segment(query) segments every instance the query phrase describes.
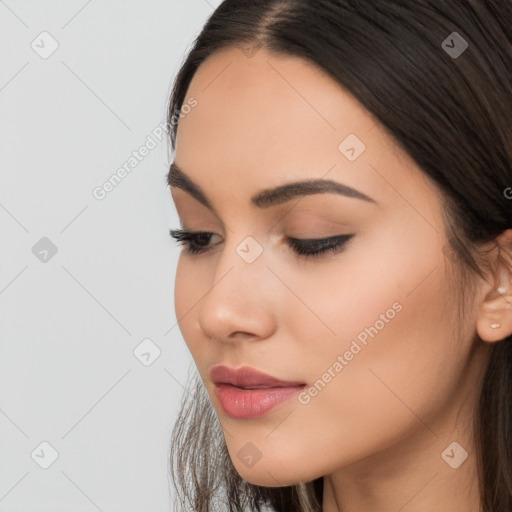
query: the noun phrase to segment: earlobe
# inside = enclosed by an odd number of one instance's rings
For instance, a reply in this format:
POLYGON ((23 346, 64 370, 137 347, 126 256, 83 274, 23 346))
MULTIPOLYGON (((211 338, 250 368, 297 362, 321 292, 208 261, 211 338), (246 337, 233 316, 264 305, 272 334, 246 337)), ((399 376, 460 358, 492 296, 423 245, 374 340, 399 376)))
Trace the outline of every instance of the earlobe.
POLYGON ((482 306, 476 325, 478 334, 481 339, 486 342, 494 342, 502 340, 506 338, 512 334, 512 296, 510 293, 507 297, 503 295, 491 300, 486 301, 482 306))
POLYGON ((499 252, 493 266, 494 286, 485 298, 481 305, 476 327, 479 336, 483 341, 490 342, 500 341, 512 334, 512 228, 502 233, 498 239, 499 252))

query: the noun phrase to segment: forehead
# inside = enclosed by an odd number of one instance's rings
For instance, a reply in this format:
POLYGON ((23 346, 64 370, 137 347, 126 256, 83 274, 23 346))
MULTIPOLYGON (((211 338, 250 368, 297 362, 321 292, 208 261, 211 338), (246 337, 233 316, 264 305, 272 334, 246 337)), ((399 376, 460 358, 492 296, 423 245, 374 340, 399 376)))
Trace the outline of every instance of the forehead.
MULTIPOLYGON (((178 130, 178 140, 186 144, 192 137, 204 147, 212 143, 216 146, 221 139, 235 147, 250 142, 255 154, 261 154, 263 144, 266 153, 278 155, 288 152, 299 152, 314 147, 337 156, 339 143, 349 133, 357 133, 361 138, 376 124, 376 120, 344 89, 317 66, 301 58, 271 54, 262 48, 251 59, 235 47, 214 54, 200 66, 191 83, 186 96, 196 98, 198 104, 192 113, 181 120, 178 130)), ((246 158, 250 157, 245 150, 246 158)))
POLYGON ((291 178, 302 179, 324 177, 341 181, 378 199, 386 195, 396 197, 397 192, 412 196, 418 193, 418 186, 425 192, 426 178, 406 153, 399 148, 373 115, 369 112, 344 88, 316 65, 301 58, 274 54, 261 49, 250 58, 237 48, 229 48, 213 54, 198 69, 188 89, 184 104, 193 97, 198 104, 181 118, 178 126, 176 146, 176 160, 192 179, 210 188, 215 186, 219 179, 236 186, 242 176, 248 190, 261 189, 263 181, 266 186, 278 185, 291 178), (365 149, 356 160, 349 160, 343 150, 346 139, 365 149))

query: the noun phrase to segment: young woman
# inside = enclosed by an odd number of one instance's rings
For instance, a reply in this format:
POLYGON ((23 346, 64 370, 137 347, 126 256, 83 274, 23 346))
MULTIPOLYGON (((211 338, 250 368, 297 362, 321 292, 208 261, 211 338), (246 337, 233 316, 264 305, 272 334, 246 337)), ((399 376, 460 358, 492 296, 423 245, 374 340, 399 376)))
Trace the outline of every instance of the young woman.
POLYGON ((512 499, 512 2, 500 0, 225 0, 210 17, 178 73, 170 99, 169 126, 174 159, 167 179, 182 226, 170 232, 184 247, 177 266, 175 304, 179 327, 197 366, 172 435, 171 460, 179 511, 228 511, 333 512, 511 512, 512 499))

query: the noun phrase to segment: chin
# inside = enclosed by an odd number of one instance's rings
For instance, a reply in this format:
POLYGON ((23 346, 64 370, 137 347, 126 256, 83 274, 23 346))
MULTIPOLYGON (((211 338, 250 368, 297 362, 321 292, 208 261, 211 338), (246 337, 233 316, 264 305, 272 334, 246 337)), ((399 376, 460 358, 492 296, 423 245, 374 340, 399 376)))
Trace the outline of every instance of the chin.
POLYGON ((293 485, 302 480, 299 477, 295 478, 290 473, 290 471, 282 468, 273 469, 269 464, 264 465, 261 460, 257 465, 250 469, 239 463, 235 464, 235 467, 240 476, 249 483, 254 485, 266 487, 283 487, 293 485))

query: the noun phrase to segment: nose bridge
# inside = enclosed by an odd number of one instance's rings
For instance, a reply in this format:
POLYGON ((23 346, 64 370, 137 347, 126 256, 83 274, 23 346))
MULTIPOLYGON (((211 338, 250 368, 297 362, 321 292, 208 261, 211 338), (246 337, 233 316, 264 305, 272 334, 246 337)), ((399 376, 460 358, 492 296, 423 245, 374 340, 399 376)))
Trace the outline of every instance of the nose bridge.
POLYGON ((217 265, 214 278, 214 284, 226 274, 233 277, 236 273, 236 278, 244 282, 255 280, 261 280, 262 277, 268 270, 265 265, 265 254, 263 235, 245 227, 245 229, 231 230, 226 237, 224 243, 224 247, 217 261, 217 265))
POLYGON ((271 303, 272 299, 265 284, 269 278, 269 272, 266 267, 264 249, 262 244, 252 235, 248 235, 237 240, 233 235, 230 240, 226 240, 224 248, 218 257, 209 290, 201 303, 199 310, 199 320, 203 329, 207 334, 220 338, 226 338, 231 334, 238 331, 249 332, 261 336, 271 327, 272 307, 271 303))

